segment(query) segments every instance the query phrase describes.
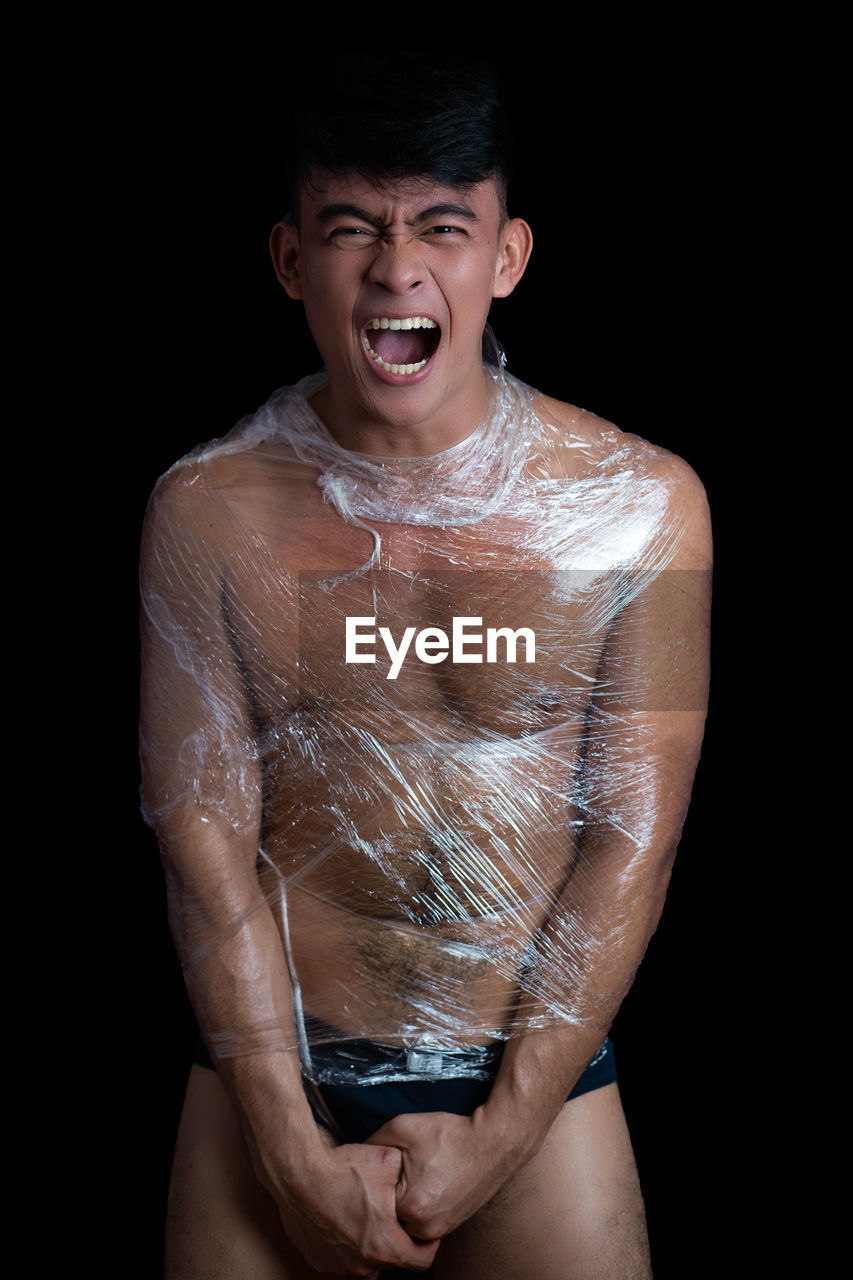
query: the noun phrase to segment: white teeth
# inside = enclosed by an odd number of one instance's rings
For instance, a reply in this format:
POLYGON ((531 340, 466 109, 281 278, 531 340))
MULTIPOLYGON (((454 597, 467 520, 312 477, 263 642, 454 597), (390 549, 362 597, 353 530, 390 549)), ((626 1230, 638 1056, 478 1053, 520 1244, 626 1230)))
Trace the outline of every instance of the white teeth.
MULTIPOLYGON (((390 330, 433 329, 437 327, 436 322, 426 317, 414 316, 415 317, 395 318, 380 317, 372 319, 366 326, 366 330, 392 329, 390 330)), ((396 374, 412 374, 424 367, 427 362, 426 358, 412 364, 392 364, 387 362, 377 353, 373 349, 365 337, 365 346, 372 359, 386 371, 396 374)))
POLYGON ((426 358, 416 363, 402 365, 398 364, 390 364, 384 360, 370 347, 369 342, 365 344, 370 355, 374 362, 387 371, 396 374, 411 374, 416 372, 423 367, 427 362, 426 358))
POLYGON ((428 329, 436 328, 436 322, 426 317, 415 316, 411 317, 390 319, 385 317, 371 319, 366 328, 376 330, 383 329, 400 330, 417 329, 421 328, 428 329))

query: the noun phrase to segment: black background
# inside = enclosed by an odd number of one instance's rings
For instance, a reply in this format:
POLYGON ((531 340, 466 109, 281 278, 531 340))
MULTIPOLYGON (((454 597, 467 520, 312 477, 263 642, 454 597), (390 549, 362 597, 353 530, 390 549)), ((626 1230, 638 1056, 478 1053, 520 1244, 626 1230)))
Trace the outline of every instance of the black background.
MULTIPOLYGON (((744 1081, 758 1074, 748 992, 760 979, 749 892, 748 832, 733 800, 746 751, 734 663, 746 607, 742 571, 745 503, 749 502, 756 425, 745 388, 749 365, 743 244, 754 184, 752 139, 758 116, 731 63, 724 94, 714 71, 690 50, 624 71, 599 47, 592 62, 542 53, 509 60, 524 148, 510 207, 534 228, 534 258, 514 297, 496 304, 492 318, 514 373, 550 394, 582 406, 685 457, 706 484, 716 528, 714 685, 705 749, 665 915, 614 1030, 622 1090, 646 1195, 657 1280, 689 1275, 698 1249, 712 1275, 742 1235, 755 1150, 744 1124, 744 1081)), ((122 1169, 123 1226, 144 1274, 157 1275, 165 1189, 190 1049, 191 1023, 168 931, 156 842, 137 816, 135 586, 138 534, 148 494, 158 475, 195 444, 221 435, 275 389, 319 365, 299 312, 275 282, 265 246, 271 224, 284 213, 276 82, 285 72, 270 49, 250 63, 236 58, 205 67, 158 61, 152 73, 121 87, 112 129, 108 101, 94 105, 85 149, 99 195, 85 216, 95 227, 103 271, 101 333, 89 401, 97 406, 92 462, 106 468, 113 529, 102 552, 110 564, 95 584, 107 634, 96 734, 114 741, 103 827, 98 831, 95 885, 110 884, 108 898, 94 896, 86 944, 91 950, 92 1037, 101 1046, 89 1069, 115 1142, 114 1167, 122 1169)), ((104 493, 95 477, 96 526, 104 493)))

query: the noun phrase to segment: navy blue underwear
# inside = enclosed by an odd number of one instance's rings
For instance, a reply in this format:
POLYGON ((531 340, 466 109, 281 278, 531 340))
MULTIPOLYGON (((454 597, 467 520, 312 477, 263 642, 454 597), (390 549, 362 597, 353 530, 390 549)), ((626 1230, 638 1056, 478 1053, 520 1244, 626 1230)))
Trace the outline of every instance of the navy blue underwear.
MULTIPOLYGON (((305 1080, 306 1094, 318 1121, 331 1129, 335 1124, 346 1141, 362 1142, 388 1121, 401 1114, 441 1111, 461 1115, 470 1115, 487 1100, 504 1050, 503 1042, 457 1054, 442 1055, 441 1076, 433 1079, 425 1078, 436 1055, 414 1053, 364 1040, 345 1040, 311 1048, 312 1059, 319 1085, 305 1080), (399 1078, 367 1084, 325 1082, 322 1076, 338 1071, 341 1059, 362 1064, 369 1075, 370 1067, 381 1064, 385 1070, 392 1059, 399 1058, 399 1078), (447 1075, 455 1058, 462 1071, 476 1072, 479 1077, 447 1075)), ((569 1094, 567 1101, 617 1081, 612 1042, 607 1037, 569 1094)), ((193 1059, 195 1063, 210 1070, 216 1068, 201 1038, 196 1041, 193 1059)))

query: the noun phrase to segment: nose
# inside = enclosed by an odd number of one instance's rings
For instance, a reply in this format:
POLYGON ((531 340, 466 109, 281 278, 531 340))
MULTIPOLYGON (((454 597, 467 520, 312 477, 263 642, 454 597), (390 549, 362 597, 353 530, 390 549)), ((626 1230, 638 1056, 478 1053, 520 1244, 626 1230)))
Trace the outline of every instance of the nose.
POLYGON ((370 281, 393 293, 401 295, 411 292, 424 283, 426 272, 421 257, 419 244, 404 237, 379 240, 370 272, 370 281))

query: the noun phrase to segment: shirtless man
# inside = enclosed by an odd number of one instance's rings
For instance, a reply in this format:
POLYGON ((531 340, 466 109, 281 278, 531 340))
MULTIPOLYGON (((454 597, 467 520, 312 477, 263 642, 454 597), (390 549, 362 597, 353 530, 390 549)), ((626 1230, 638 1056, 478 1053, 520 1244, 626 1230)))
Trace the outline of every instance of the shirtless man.
POLYGON ((267 1280, 330 1274, 365 1276, 395 1266, 454 1280, 637 1280, 650 1274, 641 1194, 605 1036, 657 923, 701 744, 706 691, 709 530, 702 488, 683 462, 579 410, 529 390, 483 356, 489 306, 515 289, 531 254, 531 229, 507 215, 499 117, 491 88, 476 76, 434 80, 384 66, 381 83, 398 119, 382 122, 366 98, 381 72, 361 65, 347 84, 340 67, 317 95, 323 128, 300 127, 291 216, 272 230, 272 262, 287 293, 302 303, 326 369, 281 394, 224 440, 177 464, 157 486, 147 520, 143 559, 145 630, 142 748, 146 808, 164 852, 171 922, 207 1050, 191 1073, 175 1158, 167 1246, 167 1276, 267 1280), (422 138, 397 156, 393 136, 418 121, 422 138))

